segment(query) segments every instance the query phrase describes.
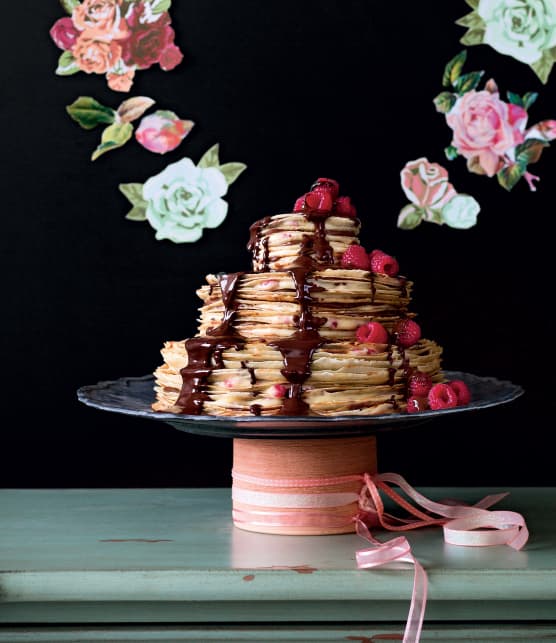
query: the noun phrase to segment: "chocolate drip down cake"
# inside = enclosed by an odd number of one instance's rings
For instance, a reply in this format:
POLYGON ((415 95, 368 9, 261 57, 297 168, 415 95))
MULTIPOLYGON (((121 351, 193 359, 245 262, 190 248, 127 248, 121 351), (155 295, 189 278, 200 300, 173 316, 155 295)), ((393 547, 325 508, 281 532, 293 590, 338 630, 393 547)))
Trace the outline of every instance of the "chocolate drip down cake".
POLYGON ((349 197, 339 196, 338 183, 330 179, 318 179, 310 191, 295 202, 294 212, 265 217, 251 226, 248 248, 252 254, 253 272, 210 275, 197 293, 202 301, 197 336, 182 341, 167 341, 161 351, 165 363, 155 370, 156 411, 223 416, 277 415, 298 416, 372 415, 410 412, 465 403, 468 391, 462 382, 444 383, 441 368, 441 348, 434 341, 421 337, 421 330, 409 309, 412 283, 398 274, 397 260, 378 249, 368 253, 359 243, 360 222, 349 197))

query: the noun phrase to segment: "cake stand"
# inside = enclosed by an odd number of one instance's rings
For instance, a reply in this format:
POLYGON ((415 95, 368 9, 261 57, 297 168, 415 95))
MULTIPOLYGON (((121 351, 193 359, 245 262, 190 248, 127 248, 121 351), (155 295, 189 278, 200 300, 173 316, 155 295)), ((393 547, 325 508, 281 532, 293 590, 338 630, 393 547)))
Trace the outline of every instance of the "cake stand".
POLYGON ((93 408, 164 422, 179 430, 193 434, 233 439, 233 460, 234 482, 232 487, 234 524, 242 529, 265 533, 315 535, 354 532, 353 516, 357 508, 357 491, 361 486, 361 473, 375 474, 377 470, 376 453, 376 437, 379 433, 396 429, 413 430, 425 422, 455 414, 467 414, 509 403, 524 394, 521 387, 508 381, 456 371, 444 371, 447 380, 463 380, 471 390, 472 402, 465 406, 410 414, 395 414, 372 416, 344 415, 330 417, 248 416, 236 417, 181 415, 152 411, 154 379, 152 375, 122 378, 81 387, 77 392, 78 400, 93 408), (314 516, 306 525, 303 521, 303 515, 314 516), (335 505, 334 498, 343 498, 341 506, 335 505), (318 507, 307 512, 306 506, 318 507), (295 488, 295 481, 304 481, 295 488), (287 521, 278 517, 288 515, 287 521), (306 504, 313 498, 314 505, 306 504))

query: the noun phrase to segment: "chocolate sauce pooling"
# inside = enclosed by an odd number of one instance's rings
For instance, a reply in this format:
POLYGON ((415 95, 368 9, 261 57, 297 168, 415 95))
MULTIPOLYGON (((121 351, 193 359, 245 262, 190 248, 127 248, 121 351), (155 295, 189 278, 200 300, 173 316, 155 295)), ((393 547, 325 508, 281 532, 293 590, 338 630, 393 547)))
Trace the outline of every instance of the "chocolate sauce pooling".
POLYGON ((210 330, 206 337, 194 337, 185 341, 185 346, 188 357, 188 365, 180 370, 182 381, 182 387, 176 404, 180 409, 181 413, 194 415, 202 413, 204 404, 209 398, 207 391, 208 379, 213 370, 213 362, 218 369, 223 367, 222 352, 233 347, 238 348, 243 346, 244 340, 236 335, 231 327, 236 311, 235 295, 239 280, 244 273, 238 273, 222 274, 218 275, 224 307, 223 319, 220 325, 210 330))

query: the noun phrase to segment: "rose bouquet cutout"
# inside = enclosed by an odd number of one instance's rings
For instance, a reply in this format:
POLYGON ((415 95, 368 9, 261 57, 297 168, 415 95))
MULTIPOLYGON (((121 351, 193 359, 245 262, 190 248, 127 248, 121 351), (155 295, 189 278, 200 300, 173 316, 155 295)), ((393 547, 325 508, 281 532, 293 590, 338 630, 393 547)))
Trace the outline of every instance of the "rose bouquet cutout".
POLYGON ((144 184, 138 183, 119 184, 119 188, 133 206, 125 218, 134 221, 146 221, 156 230, 155 239, 160 240, 166 239, 175 243, 194 242, 201 238, 204 228, 216 228, 225 220, 228 210, 228 204, 222 197, 226 195, 229 185, 235 181, 247 166, 238 162, 219 163, 219 147, 217 143, 207 151, 196 165, 187 157, 166 167, 163 171, 147 180, 144 184))
POLYGON ((406 164, 401 173, 401 182, 402 188, 410 203, 402 209, 399 215, 397 224, 400 229, 412 229, 416 227, 423 221, 435 223, 440 225, 444 224, 457 229, 467 229, 473 227, 477 221, 477 216, 480 211, 480 205, 471 195, 457 193, 450 181, 447 170, 437 163, 430 163, 427 158, 419 158, 406 164))
POLYGON ((53 40, 62 51, 55 74, 67 77, 78 72, 105 74, 109 86, 113 91, 128 92, 131 88, 136 71, 147 69, 156 64, 166 71, 173 69, 183 60, 183 54, 174 42, 175 33, 172 27, 169 12, 172 0, 60 0, 62 6, 70 16, 58 19, 49 32, 53 40))
POLYGON ((459 42, 467 46, 483 44, 489 45, 498 52, 511 57, 530 66, 543 84, 547 82, 553 65, 556 60, 556 2, 552 0, 466 0, 467 4, 474 10, 456 21, 455 23, 468 29, 459 42))
POLYGON ((482 90, 477 90, 484 71, 462 72, 468 51, 464 50, 447 63, 444 71, 442 85, 448 89, 438 95, 434 100, 437 111, 444 114, 448 125, 453 133, 451 144, 444 151, 450 161, 462 155, 467 161, 467 167, 470 172, 491 177, 496 176, 500 185, 509 192, 521 178, 525 179, 532 191, 536 190, 535 181, 540 179, 528 171, 528 166, 538 161, 543 151, 556 137, 556 120, 545 120, 528 127, 528 111, 538 97, 537 93, 529 92, 522 96, 512 92, 507 92, 507 101, 501 100, 498 88, 494 80, 488 80, 482 90))
MULTIPOLYGON (((106 152, 123 146, 132 138, 134 127, 132 123, 143 115, 156 102, 148 97, 136 97, 124 100, 116 110, 105 106, 90 96, 81 96, 73 103, 65 108, 72 119, 85 129, 90 130, 102 124, 107 125, 101 136, 101 142, 94 151, 91 158, 94 161, 106 152)), ((183 140, 194 126, 193 121, 180 119, 174 112, 167 110, 159 110, 154 113, 143 117, 135 133, 136 140, 144 147, 150 151, 161 154, 174 150, 183 140)))

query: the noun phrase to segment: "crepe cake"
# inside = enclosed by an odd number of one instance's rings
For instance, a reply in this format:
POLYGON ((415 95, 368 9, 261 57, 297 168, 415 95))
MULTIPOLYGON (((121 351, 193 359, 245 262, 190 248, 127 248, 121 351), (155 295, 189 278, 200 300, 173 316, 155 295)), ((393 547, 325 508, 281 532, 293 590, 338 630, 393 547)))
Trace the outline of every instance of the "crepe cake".
POLYGON ((209 274, 197 293, 202 301, 197 336, 183 340, 165 342, 161 352, 164 363, 155 370, 156 411, 193 415, 238 416, 280 415, 299 416, 377 415, 410 412, 459 404, 468 393, 463 382, 446 384, 441 369, 441 347, 432 340, 421 337, 421 330, 409 308, 413 283, 399 274, 398 260, 379 249, 368 253, 358 242, 361 223, 349 197, 339 196, 339 184, 331 179, 318 179, 307 193, 297 199, 292 212, 265 217, 251 225, 248 249, 252 255, 252 272, 209 274))

